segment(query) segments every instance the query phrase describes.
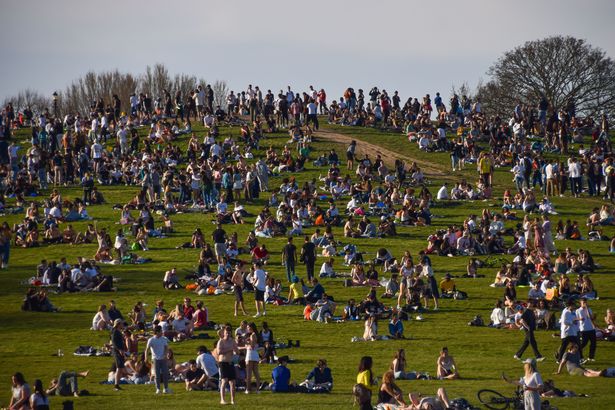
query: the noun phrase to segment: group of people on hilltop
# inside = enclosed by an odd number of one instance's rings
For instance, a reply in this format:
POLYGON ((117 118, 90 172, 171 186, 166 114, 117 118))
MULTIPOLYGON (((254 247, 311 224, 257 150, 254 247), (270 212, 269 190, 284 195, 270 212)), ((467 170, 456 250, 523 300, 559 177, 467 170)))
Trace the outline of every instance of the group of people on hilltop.
MULTIPOLYGON (((337 257, 352 269, 349 285, 371 288, 364 300, 346 305, 341 321, 365 319, 364 340, 378 340, 378 319, 388 319, 390 338, 403 338, 402 313, 439 309, 439 298, 462 295, 450 274, 437 281, 430 255, 465 256, 488 254, 514 254, 514 262, 501 268, 493 285, 505 287, 502 323, 525 328, 527 345, 534 347, 527 311, 547 310, 557 307, 545 298, 557 290, 556 301, 577 295, 590 300, 598 294, 587 274, 598 268, 587 250, 556 252, 550 217, 558 213, 549 198, 565 195, 568 187, 575 198, 586 194, 614 200, 615 172, 607 115, 596 122, 576 115, 573 101, 560 110, 543 99, 535 107, 518 105, 508 118, 487 117, 479 100, 453 95, 447 107, 440 94, 403 100, 397 91, 346 89, 341 99, 328 103, 326 92, 310 86, 307 92, 261 90, 258 86, 225 96, 226 109, 214 104, 214 90, 207 84, 185 94, 164 90, 161 96, 132 93, 126 113, 117 94, 108 102, 98 98, 87 113, 71 113, 56 119, 49 112, 16 114, 10 105, 0 115, 0 207, 4 212, 25 213, 24 221, 11 228, 5 222, 0 229, 1 266, 7 267, 11 244, 28 248, 45 244, 98 243, 94 261, 81 260, 74 264, 41 261, 34 283, 57 286, 59 291, 113 290, 113 276, 103 275, 99 263, 142 263, 148 261, 130 251, 148 252, 156 244, 150 239, 174 233, 172 215, 181 212, 211 212, 216 227, 209 241, 198 226, 181 248, 201 249, 192 289, 200 295, 234 291, 234 314, 246 313, 243 290, 254 291, 256 318, 267 315, 266 304, 305 304, 304 319, 333 322, 337 303, 315 276, 335 278, 337 257), (387 164, 381 156, 358 155, 356 140, 346 147, 345 165, 333 149, 320 156, 313 164, 328 168, 319 178, 301 182, 299 177, 311 158, 313 133, 320 128, 318 115, 327 115, 330 123, 354 126, 375 126, 403 133, 424 152, 449 152, 453 171, 475 165, 478 176, 474 184, 461 179, 451 190, 446 183, 433 197, 425 175, 417 163, 387 164), (501 214, 485 209, 479 218, 471 214, 460 227, 452 226, 431 236, 415 262, 409 251, 397 259, 387 248, 380 248, 373 259, 365 262, 357 246, 364 239, 398 236, 400 227, 431 225, 433 206, 449 200, 492 200, 495 171, 509 166, 515 187, 504 192, 501 214), (93 223, 80 233, 70 223, 91 219, 87 206, 105 203, 101 186, 124 185, 137 187, 133 198, 114 207, 121 213, 115 241, 107 230, 93 223), (290 293, 282 295, 283 285, 265 272, 269 257, 267 238, 289 236, 281 252, 290 293), (227 224, 244 224, 250 216, 244 206, 265 195, 267 204, 255 215, 254 228, 243 242, 222 228, 227 224), (262 147, 265 134, 288 128, 289 141, 280 149, 262 147), (11 140, 12 128, 31 125, 28 150, 11 140), (531 285, 534 294, 525 308, 516 296, 516 285, 531 285), (81 186, 83 197, 67 201, 59 191, 67 186, 81 186), (42 205, 24 199, 52 186, 52 192, 42 205), (239 136, 223 136, 220 127, 225 124, 239 125, 239 136), (384 287, 382 297, 398 301, 392 310, 377 299, 377 287, 384 287), (192 131, 192 121, 201 122, 207 131, 203 137, 192 131), (582 274, 577 287, 565 284, 570 273, 582 274), (514 230, 505 225, 517 219, 516 212, 527 213, 514 230), (315 268, 318 254, 326 258, 317 274, 315 268), (299 263, 305 264, 307 285, 298 271, 299 263), (271 177, 282 176, 280 187, 272 187, 271 177), (591 134, 591 146, 584 147, 583 135, 591 134), (176 142, 181 138, 188 140, 184 152, 176 142), (529 219, 530 212, 542 213, 540 218, 529 219), (16 198, 12 207, 6 201, 9 196, 16 198), (303 229, 315 227, 311 237, 303 229), (551 156, 565 155, 560 162, 551 156), (333 232, 343 226, 341 236, 333 232), (571 143, 580 144, 574 153, 571 143)), ((202 347, 194 363, 174 364, 168 341, 191 339, 193 330, 210 325, 204 304, 186 313, 187 302, 168 315, 160 305, 150 325, 154 335, 139 356, 138 339, 125 332, 123 316, 115 317, 102 305, 92 321, 92 329, 112 331, 114 366, 110 379, 118 390, 121 379, 155 380, 157 392, 168 392, 169 373, 185 378, 187 390, 219 389, 223 404, 227 385, 233 402, 236 385, 261 388, 258 363, 277 361, 271 391, 304 391, 291 383, 286 357, 277 357, 271 330, 258 332, 253 322, 235 330, 224 324, 212 353, 202 347)), ((444 390, 438 390, 438 397, 421 399, 411 393, 407 405, 394 380, 407 377, 401 354, 383 378, 378 401, 406 408, 447 408, 449 400, 444 390)), ((573 346, 580 352, 589 343, 591 360, 596 346, 589 332, 578 340, 563 331, 559 367, 577 365, 585 376, 596 374, 580 367, 573 346)), ((590 214, 588 236, 602 238, 601 228, 612 225, 615 217, 608 205, 590 214)), ((43 292, 29 291, 23 309, 47 311, 56 310, 43 292)), ((443 348, 436 373, 440 380, 459 377, 455 362, 443 348)), ((319 388, 331 389, 333 380, 323 359, 311 375, 319 388)), ((555 239, 581 239, 577 221, 556 226, 555 239)), ((128 332, 148 327, 142 303, 131 311, 128 332)), ((363 358, 359 386, 372 391, 371 362, 363 358)), ((175 268, 166 271, 162 284, 168 289, 182 288, 175 268)), ((466 276, 477 277, 479 261, 471 258, 466 276)), ((371 401, 355 387, 361 406, 371 401)))

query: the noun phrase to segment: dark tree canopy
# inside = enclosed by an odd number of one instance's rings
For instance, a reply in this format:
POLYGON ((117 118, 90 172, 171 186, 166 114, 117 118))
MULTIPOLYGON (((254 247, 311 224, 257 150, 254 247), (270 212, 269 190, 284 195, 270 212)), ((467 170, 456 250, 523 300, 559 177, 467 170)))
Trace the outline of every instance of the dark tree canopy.
POLYGON ((478 95, 487 111, 507 116, 511 114, 515 105, 519 103, 535 106, 545 97, 552 109, 564 109, 571 99, 575 104, 577 113, 585 115, 596 115, 604 111, 612 114, 615 110, 615 64, 612 59, 606 56, 603 50, 591 46, 584 40, 571 37, 556 36, 540 40, 530 41, 504 54, 488 71, 490 80, 478 88, 478 95))

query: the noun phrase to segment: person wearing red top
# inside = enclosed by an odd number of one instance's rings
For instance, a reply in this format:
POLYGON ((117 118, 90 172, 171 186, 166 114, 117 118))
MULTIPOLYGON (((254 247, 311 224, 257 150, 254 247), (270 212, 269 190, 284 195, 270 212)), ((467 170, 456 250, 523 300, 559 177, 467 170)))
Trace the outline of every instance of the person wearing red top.
POLYGON ((256 247, 252 250, 253 262, 261 262, 265 263, 269 258, 268 250, 267 250, 265 245, 264 244, 260 244, 260 245, 256 247))
POLYGON ((184 300, 183 309, 183 314, 186 319, 191 320, 192 320, 195 310, 193 306, 191 304, 191 299, 186 297, 184 300))
POLYGON ((326 94, 324 89, 321 89, 317 94, 317 99, 319 107, 320 113, 321 115, 329 113, 326 104, 326 94))
POLYGON ((202 301, 198 301, 196 304, 197 308, 193 315, 193 321, 194 329, 202 329, 208 327, 208 309, 204 306, 202 301))

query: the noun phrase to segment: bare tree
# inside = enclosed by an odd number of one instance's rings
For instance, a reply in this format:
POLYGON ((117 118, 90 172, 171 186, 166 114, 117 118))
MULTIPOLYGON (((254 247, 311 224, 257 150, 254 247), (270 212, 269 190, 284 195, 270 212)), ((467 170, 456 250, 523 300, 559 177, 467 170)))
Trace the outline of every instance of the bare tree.
POLYGON ((226 81, 217 80, 213 83, 212 88, 214 95, 214 106, 221 105, 219 106, 224 106, 228 92, 228 86, 226 81))
POLYGON ((78 112, 84 114, 89 113, 91 105, 94 101, 100 98, 107 104, 111 103, 113 95, 117 95, 121 102, 123 111, 127 111, 129 100, 129 96, 137 89, 138 81, 132 74, 122 73, 116 70, 107 72, 97 73, 90 71, 67 87, 64 93, 60 95, 59 99, 62 112, 78 112))
POLYGON ((479 88, 477 93, 480 97, 486 110, 499 114, 511 114, 515 105, 519 103, 535 106, 544 96, 552 108, 558 109, 563 108, 571 101, 575 104, 577 112, 586 115, 595 115, 602 111, 615 112, 615 64, 612 59, 606 56, 605 52, 588 44, 584 40, 571 37, 555 36, 544 39, 532 41, 505 53, 487 72, 491 79, 479 88))
MULTIPOLYGON (((101 97, 105 104, 112 104, 112 95, 117 95, 121 102, 121 110, 128 113, 130 96, 134 92, 146 92, 153 98, 162 97, 165 89, 173 95, 179 91, 183 99, 199 85, 204 87, 208 84, 205 79, 186 74, 177 74, 172 78, 164 64, 158 63, 152 66, 147 66, 144 73, 138 76, 128 73, 122 73, 117 70, 102 72, 89 71, 66 87, 58 96, 58 106, 60 114, 71 113, 89 114, 93 103, 101 97)), ((26 89, 14 96, 4 99, 4 105, 11 102, 16 110, 20 111, 29 105, 34 112, 43 112, 46 108, 51 110, 53 105, 51 96, 46 97, 34 90, 26 89)), ((228 90, 226 81, 216 81, 213 85, 215 104, 221 104, 225 101, 228 90)))
POLYGON ((172 82, 167 68, 161 63, 157 63, 152 67, 147 65, 145 72, 141 77, 141 86, 142 90, 150 95, 154 99, 163 96, 163 90, 171 91, 172 82))
POLYGON ((4 107, 9 103, 13 103, 13 107, 16 112, 22 111, 28 106, 35 113, 40 113, 47 109, 52 109, 52 102, 51 97, 47 97, 35 90, 28 88, 14 96, 5 98, 3 104, 4 107))

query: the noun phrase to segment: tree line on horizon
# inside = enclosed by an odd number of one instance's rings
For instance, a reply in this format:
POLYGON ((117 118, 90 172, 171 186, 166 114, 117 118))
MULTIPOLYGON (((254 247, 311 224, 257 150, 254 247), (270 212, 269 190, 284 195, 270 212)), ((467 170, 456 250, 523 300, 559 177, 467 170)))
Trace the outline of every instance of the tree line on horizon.
MULTIPOLYGON (((483 110, 489 115, 498 115, 503 118, 510 117, 516 104, 535 106, 544 98, 555 111, 573 105, 577 113, 588 116, 594 116, 605 113, 611 116, 615 115, 615 62, 601 49, 590 45, 585 40, 567 36, 554 36, 539 40, 529 41, 503 54, 488 70, 488 81, 480 84, 468 97, 480 98, 483 110)), ((206 80, 187 74, 176 74, 172 77, 163 63, 145 67, 145 72, 139 75, 114 71, 97 72, 91 71, 71 83, 57 96, 58 111, 62 113, 73 112, 88 113, 92 102, 102 97, 107 104, 115 93, 122 102, 124 111, 129 111, 129 98, 132 93, 147 93, 153 98, 161 97, 166 89, 173 95, 179 90, 183 99, 199 85, 206 86, 206 80)), ((47 108, 51 112, 54 103, 51 96, 45 96, 36 90, 26 89, 4 100, 5 107, 10 101, 17 112, 28 106, 35 112, 42 112, 47 108)), ((215 104, 224 106, 229 89, 226 81, 218 80, 211 84, 214 94, 215 104)), ((468 87, 462 84, 461 91, 470 94, 468 87)))

